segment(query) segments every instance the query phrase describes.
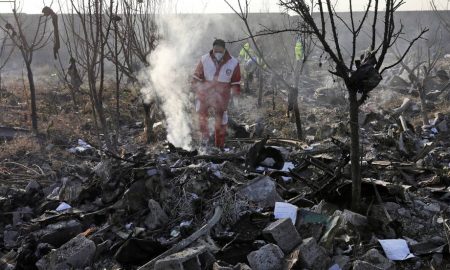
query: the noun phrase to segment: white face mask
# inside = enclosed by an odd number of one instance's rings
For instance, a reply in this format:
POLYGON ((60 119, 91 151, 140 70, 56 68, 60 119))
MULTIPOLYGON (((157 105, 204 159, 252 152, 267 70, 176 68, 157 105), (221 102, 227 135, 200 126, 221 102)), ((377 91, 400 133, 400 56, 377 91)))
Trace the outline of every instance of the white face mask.
POLYGON ((214 53, 215 57, 218 61, 221 61, 223 57, 224 53, 219 52, 215 52, 217 53, 214 53))

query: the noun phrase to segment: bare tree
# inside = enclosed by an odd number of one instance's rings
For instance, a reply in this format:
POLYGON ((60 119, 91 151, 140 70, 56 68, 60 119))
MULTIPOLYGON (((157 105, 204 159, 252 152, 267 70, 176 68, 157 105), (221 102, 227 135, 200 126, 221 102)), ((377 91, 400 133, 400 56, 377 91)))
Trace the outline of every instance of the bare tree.
MULTIPOLYGON (((134 82, 138 81, 137 74, 141 67, 149 67, 149 56, 156 47, 160 38, 156 21, 156 13, 158 5, 158 0, 143 0, 139 1, 123 0, 115 10, 117 13, 118 9, 122 14, 121 19, 117 21, 118 49, 118 60, 111 56, 115 54, 109 54, 108 59, 116 65, 124 75, 134 82)), ((108 43, 111 52, 114 52, 114 43, 108 43)), ((114 10, 110 10, 114 20, 118 13, 114 14, 114 10)))
POLYGON ((78 64, 86 71, 88 90, 91 105, 96 126, 99 143, 101 142, 100 133, 104 134, 104 141, 108 150, 114 150, 112 145, 110 136, 111 134, 108 126, 106 113, 104 107, 105 75, 105 67, 107 42, 110 36, 110 31, 112 28, 112 20, 107 20, 106 13, 112 3, 107 1, 87 0, 70 0, 67 15, 63 22, 66 33, 66 37, 64 42, 68 47, 68 51, 78 64))
MULTIPOLYGON (((306 27, 302 27, 302 29, 295 28, 277 29, 270 29, 266 27, 261 31, 254 33, 250 25, 248 16, 249 14, 249 0, 241 1, 242 0, 237 0, 237 4, 238 8, 235 8, 228 0, 224 0, 227 5, 234 11, 237 16, 241 19, 245 26, 245 31, 248 36, 247 38, 230 42, 235 42, 250 39, 253 45, 255 54, 258 59, 257 64, 259 70, 267 69, 274 77, 277 80, 285 87, 289 90, 289 104, 294 112, 298 139, 303 138, 301 119, 298 101, 298 87, 299 77, 303 69, 304 64, 306 61, 307 57, 300 63, 296 63, 295 65, 291 65, 292 69, 292 73, 294 73, 294 82, 288 82, 274 66, 264 55, 262 46, 256 39, 265 36, 274 36, 272 35, 288 32, 294 32, 300 34, 304 34, 305 40, 309 40, 307 36, 311 33, 306 27)), ((259 106, 261 104, 262 94, 262 81, 260 78, 260 93, 258 99, 259 106)), ((308 48, 312 49, 313 45, 308 48)))
MULTIPOLYGON (((427 89, 427 83, 437 76, 434 71, 438 62, 444 54, 442 43, 442 37, 437 34, 441 32, 438 28, 432 40, 419 42, 414 53, 409 56, 410 60, 406 62, 406 58, 402 61, 400 63, 403 69, 408 73, 408 77, 411 83, 418 92, 421 105, 422 119, 423 125, 429 125, 429 122, 427 106, 427 93, 429 89, 427 89)), ((400 59, 400 54, 397 49, 395 53, 397 58, 400 59)))
MULTIPOLYGON (((116 67, 116 115, 119 116, 119 94, 118 90, 121 78, 125 76, 132 82, 140 85, 138 76, 139 70, 143 67, 149 67, 149 57, 156 47, 160 37, 159 34, 155 16, 159 2, 156 0, 146 0, 138 1, 124 0, 116 3, 116 7, 110 10, 110 18, 113 22, 114 28, 114 39, 107 43, 109 50, 107 57, 116 67), (118 10, 123 14, 119 18, 118 10)), ((143 101, 144 113, 145 139, 148 144, 152 139, 152 127, 154 123, 154 111, 157 105, 156 103, 147 104, 143 101)))
POLYGON ((381 0, 367 0, 367 6, 361 18, 356 22, 352 6, 353 1, 349 0, 349 21, 344 20, 335 10, 331 0, 315 0, 313 5, 308 5, 302 0, 280 0, 280 5, 300 16, 311 29, 312 33, 325 52, 329 55, 334 66, 330 72, 343 80, 348 92, 351 136, 351 159, 352 185, 352 208, 356 210, 360 209, 361 187, 360 164, 360 145, 358 116, 359 108, 368 98, 370 92, 378 85, 382 78, 381 73, 395 66, 401 62, 416 41, 420 39, 428 29, 422 29, 418 35, 409 44, 398 60, 389 65, 383 65, 388 51, 402 36, 403 26, 396 21, 394 16, 399 7, 404 4, 404 0, 385 0, 385 9, 383 14, 379 14, 381 0), (369 49, 360 59, 356 59, 359 37, 366 22, 369 18, 368 14, 373 3, 374 5, 370 34, 371 38, 370 44, 365 44, 369 49), (348 51, 348 55, 344 55, 339 36, 345 29, 351 36, 352 45, 348 51), (378 17, 384 14, 384 29, 381 39, 377 40, 376 35, 378 17), (312 16, 311 11, 316 4, 319 11, 318 18, 312 16), (344 25, 339 30, 336 21, 340 21, 344 25), (327 35, 328 31, 332 32, 327 35))
POLYGON ((18 8, 20 8, 16 1, 14 1, 14 7, 12 11, 13 19, 12 24, 2 17, 2 19, 6 24, 0 27, 9 37, 15 46, 18 48, 26 66, 29 85, 31 104, 31 108, 32 128, 34 132, 38 131, 36 96, 36 91, 33 73, 31 66, 33 60, 34 52, 41 49, 47 45, 51 35, 47 30, 47 17, 45 14, 40 16, 35 28, 33 30, 31 25, 25 25, 23 14, 19 13, 18 8), (25 35, 25 31, 31 29, 33 32, 31 38, 25 35))
POLYGON ((14 45, 10 44, 8 44, 8 39, 6 36, 2 38, 0 42, 0 91, 2 87, 2 71, 8 62, 11 56, 14 51, 14 45), (8 48, 9 46, 9 50, 8 48))

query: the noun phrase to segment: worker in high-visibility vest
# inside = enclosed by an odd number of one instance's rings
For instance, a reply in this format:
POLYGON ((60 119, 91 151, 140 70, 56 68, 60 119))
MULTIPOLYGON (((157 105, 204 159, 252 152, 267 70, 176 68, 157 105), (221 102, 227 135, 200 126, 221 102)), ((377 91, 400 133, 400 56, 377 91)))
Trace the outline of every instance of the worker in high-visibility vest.
POLYGON ((255 54, 253 50, 248 42, 246 42, 243 46, 241 50, 240 49, 239 58, 238 56, 239 61, 244 62, 244 63, 250 59, 252 56, 253 58, 255 54))
POLYGON ((248 42, 246 42, 241 49, 238 57, 239 61, 242 65, 243 66, 242 73, 244 80, 244 86, 245 92, 249 93, 250 91, 250 85, 253 80, 253 75, 257 68, 257 58, 255 53, 248 42))

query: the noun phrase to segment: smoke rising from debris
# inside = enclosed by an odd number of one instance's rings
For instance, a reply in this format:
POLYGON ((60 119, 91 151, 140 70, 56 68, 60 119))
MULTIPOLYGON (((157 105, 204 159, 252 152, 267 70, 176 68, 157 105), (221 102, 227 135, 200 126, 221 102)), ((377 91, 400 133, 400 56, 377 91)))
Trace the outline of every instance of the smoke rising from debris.
POLYGON ((199 52, 200 43, 205 41, 204 21, 184 18, 177 16, 168 16, 160 22, 162 32, 162 40, 150 57, 149 62, 152 65, 141 74, 143 81, 148 83, 141 90, 145 103, 149 103, 153 100, 157 99, 161 102, 160 107, 165 114, 167 130, 167 140, 177 147, 181 147, 185 149, 190 149, 192 142, 192 134, 191 130, 192 122, 192 115, 190 111, 192 104, 190 97, 190 84, 191 76, 200 55, 205 52, 199 52))

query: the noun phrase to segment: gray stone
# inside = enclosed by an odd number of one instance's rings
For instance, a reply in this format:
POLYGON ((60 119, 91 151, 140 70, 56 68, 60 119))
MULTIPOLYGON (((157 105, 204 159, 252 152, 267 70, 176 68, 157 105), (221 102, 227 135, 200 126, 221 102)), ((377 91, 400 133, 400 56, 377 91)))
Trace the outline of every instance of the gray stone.
POLYGON ((281 270, 283 265, 283 261, 284 255, 283 251, 275 244, 267 244, 259 249, 248 254, 247 259, 250 265, 251 269, 256 270, 281 270))
POLYGON ((27 185, 25 188, 25 190, 27 194, 31 194, 37 192, 39 192, 41 189, 41 185, 35 180, 31 180, 27 185))
POLYGON ((448 121, 444 120, 442 121, 438 124, 436 125, 437 129, 441 132, 448 132, 448 127, 447 122, 448 121))
POLYGON ((80 195, 83 190, 83 188, 81 180, 77 179, 70 179, 66 177, 64 177, 61 181, 64 183, 59 191, 58 197, 60 201, 64 201, 70 204, 74 204, 79 198, 80 195))
POLYGON ((425 210, 435 213, 439 212, 441 209, 440 210, 440 205, 437 203, 431 203, 429 204, 428 204, 424 206, 424 210, 425 210))
POLYGON ((321 269, 326 269, 330 266, 331 260, 327 254, 327 253, 323 247, 319 246, 314 238, 310 237, 311 238, 304 239, 301 244, 299 248, 299 255, 301 266, 305 268, 316 269, 320 270, 321 269))
POLYGON ((247 264, 241 263, 236 264, 233 268, 233 270, 252 270, 247 264))
POLYGON ((384 206, 388 212, 394 212, 401 208, 402 207, 398 204, 393 202, 386 202, 385 201, 384 206))
POLYGON ((19 235, 19 234, 17 231, 13 230, 5 230, 3 235, 3 239, 5 248, 10 249, 17 247, 17 239, 19 235))
POLYGON ((360 214, 345 209, 342 214, 342 220, 344 225, 349 224, 351 224, 356 227, 364 227, 368 226, 368 222, 367 217, 364 216, 360 214))
POLYGON ((279 194, 277 193, 276 188, 276 183, 271 177, 267 176, 261 176, 254 179, 245 185, 238 193, 240 196, 252 202, 257 203, 259 207, 273 207, 275 204, 275 202, 283 201, 279 194))
POLYGON ((373 265, 367 262, 359 260, 357 260, 353 262, 353 270, 383 270, 383 269, 373 265))
POLYGON ((212 266, 215 260, 212 254, 203 246, 199 246, 186 249, 182 251, 171 255, 157 261, 154 268, 156 270, 198 270, 207 269, 212 266))
POLYGON ((86 267, 92 264, 96 251, 96 246, 94 242, 88 239, 82 235, 79 235, 74 238, 59 248, 51 252, 38 261, 36 265, 39 270, 45 270, 50 269, 55 270, 78 269, 86 267))
POLYGON ((146 192, 145 182, 140 180, 138 180, 131 185, 128 190, 126 190, 123 196, 123 201, 125 206, 127 210, 131 212, 135 212, 140 210, 144 208, 148 203, 148 196, 146 192))
POLYGON ((30 207, 26 206, 27 207, 17 208, 13 213, 13 225, 16 226, 21 224, 25 221, 29 221, 32 217, 33 211, 30 207))
POLYGON ((35 235, 41 240, 39 242, 48 243, 55 247, 58 247, 65 243, 77 235, 82 232, 82 225, 78 221, 74 220, 70 220, 68 221, 63 221, 53 224, 48 225, 47 227, 42 230, 36 232, 35 235))
POLYGON ((213 266, 212 270, 233 270, 233 266, 229 265, 230 264, 223 265, 226 263, 219 262, 215 262, 213 265, 213 266))
POLYGON ((270 224, 263 230, 263 234, 266 239, 270 242, 274 243, 282 249, 285 254, 288 253, 298 245, 300 244, 301 238, 298 233, 294 225, 293 224, 291 219, 287 218, 288 219, 280 219, 270 224))
POLYGON ((362 260, 382 269, 389 270, 394 270, 395 268, 395 263, 391 261, 385 257, 376 249, 371 249, 365 253, 362 257, 361 260, 362 260))
POLYGON ((103 184, 109 182, 112 176, 111 174, 112 168, 112 166, 111 161, 107 160, 104 160, 100 162, 93 168, 94 173, 100 178, 102 179, 103 184))
POLYGON ((348 268, 347 266, 350 262, 350 258, 349 256, 341 255, 337 255, 332 258, 332 260, 333 264, 337 264, 341 269, 348 268))
POLYGON ((147 217, 146 216, 145 223, 146 227, 150 230, 153 230, 165 225, 169 220, 168 216, 167 215, 161 207, 159 203, 152 199, 151 198, 148 202, 148 206, 150 210, 150 212, 147 217))

